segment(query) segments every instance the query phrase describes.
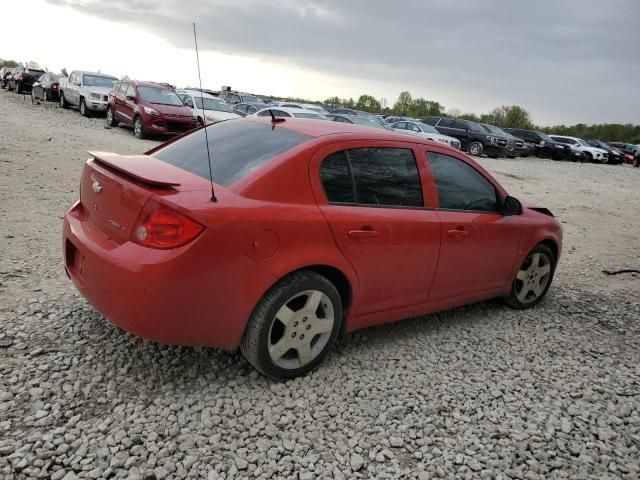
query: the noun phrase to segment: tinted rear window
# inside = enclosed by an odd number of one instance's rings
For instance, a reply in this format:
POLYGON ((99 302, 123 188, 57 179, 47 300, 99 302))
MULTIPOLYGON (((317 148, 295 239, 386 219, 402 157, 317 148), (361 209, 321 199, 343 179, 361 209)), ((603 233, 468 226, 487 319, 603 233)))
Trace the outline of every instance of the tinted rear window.
MULTIPOLYGON (((266 124, 243 120, 228 120, 207 126, 207 131, 213 169, 214 182, 222 185, 230 186, 242 179, 275 157, 312 138, 307 135, 277 126, 273 129, 271 124, 266 124)), ((206 149, 204 128, 172 143, 152 154, 156 158, 195 174, 208 180, 210 175, 206 149)))

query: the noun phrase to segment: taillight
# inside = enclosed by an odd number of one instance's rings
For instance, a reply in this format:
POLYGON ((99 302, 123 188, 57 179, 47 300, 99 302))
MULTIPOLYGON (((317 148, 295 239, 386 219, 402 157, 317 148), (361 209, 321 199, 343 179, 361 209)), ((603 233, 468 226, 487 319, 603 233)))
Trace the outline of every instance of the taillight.
POLYGON ((152 199, 145 204, 133 228, 131 235, 131 241, 144 246, 157 249, 172 249, 186 244, 193 240, 204 230, 203 226, 184 215, 152 199))

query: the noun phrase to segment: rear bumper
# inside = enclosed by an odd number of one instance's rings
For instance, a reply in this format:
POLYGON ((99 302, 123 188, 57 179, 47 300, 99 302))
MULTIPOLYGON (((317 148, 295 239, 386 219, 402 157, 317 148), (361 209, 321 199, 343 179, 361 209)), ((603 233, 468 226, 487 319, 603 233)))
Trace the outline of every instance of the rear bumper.
POLYGON ((93 307, 120 328, 137 336, 164 344, 202 346, 235 349, 239 344, 247 321, 255 305, 264 292, 275 280, 273 276, 235 248, 230 246, 214 231, 208 230, 188 245, 172 250, 154 250, 129 242, 119 244, 109 239, 89 222, 84 213, 84 208, 77 202, 65 215, 63 227, 63 247, 66 271, 78 289, 93 307))

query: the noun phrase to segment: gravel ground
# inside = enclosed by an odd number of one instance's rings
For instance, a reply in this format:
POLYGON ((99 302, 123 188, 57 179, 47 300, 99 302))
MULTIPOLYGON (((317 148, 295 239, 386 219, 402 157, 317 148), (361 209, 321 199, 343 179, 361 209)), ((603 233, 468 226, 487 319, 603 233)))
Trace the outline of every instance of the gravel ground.
POLYGON ((565 251, 549 296, 534 310, 519 312, 490 301, 347 335, 321 366, 308 376, 283 383, 272 382, 256 374, 240 355, 207 349, 166 347, 140 340, 115 328, 86 304, 63 272, 60 247, 61 217, 75 199, 86 149, 112 150, 122 153, 142 152, 157 143, 136 140, 127 129, 103 129, 103 118, 87 119, 53 104, 32 106, 30 100, 0 90, 0 213, 2 217, 0 269, 0 478, 94 478, 171 479, 178 478, 399 479, 403 478, 574 479, 640 478, 640 278, 633 274, 605 276, 602 268, 640 267, 637 242, 640 232, 637 211, 640 170, 624 166, 583 165, 532 159, 481 161, 514 195, 551 208, 565 224, 565 251))

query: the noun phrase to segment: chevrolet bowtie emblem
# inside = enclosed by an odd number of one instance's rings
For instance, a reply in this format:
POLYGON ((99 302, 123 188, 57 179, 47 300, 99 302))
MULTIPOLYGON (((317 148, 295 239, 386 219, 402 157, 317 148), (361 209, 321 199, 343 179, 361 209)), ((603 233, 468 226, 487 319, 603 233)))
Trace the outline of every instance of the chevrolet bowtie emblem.
POLYGON ((103 187, 102 186, 99 182, 95 181, 94 181, 92 185, 92 191, 93 189, 94 193, 99 194, 101 193, 103 187))

